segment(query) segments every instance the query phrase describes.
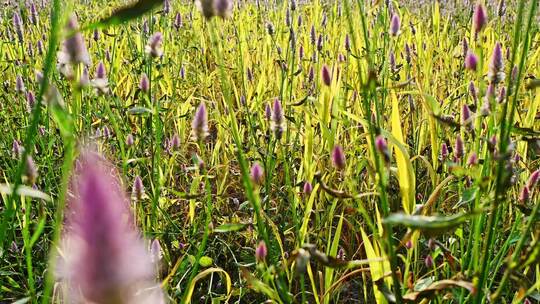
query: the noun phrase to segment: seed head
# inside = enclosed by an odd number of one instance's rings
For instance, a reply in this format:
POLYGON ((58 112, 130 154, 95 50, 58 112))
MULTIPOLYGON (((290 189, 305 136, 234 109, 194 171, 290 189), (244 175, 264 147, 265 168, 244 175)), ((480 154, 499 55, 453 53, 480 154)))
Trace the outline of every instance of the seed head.
POLYGON ((132 194, 135 200, 140 201, 142 198, 145 192, 144 186, 141 177, 137 175, 134 180, 132 190, 132 194))
POLYGON ((309 195, 312 193, 313 189, 313 187, 311 183, 307 181, 304 182, 303 191, 304 195, 308 196, 309 195))

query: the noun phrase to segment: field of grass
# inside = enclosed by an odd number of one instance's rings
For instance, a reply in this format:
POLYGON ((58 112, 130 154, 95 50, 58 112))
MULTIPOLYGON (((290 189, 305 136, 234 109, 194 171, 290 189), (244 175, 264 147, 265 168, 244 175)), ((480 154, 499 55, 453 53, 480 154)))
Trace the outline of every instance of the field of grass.
POLYGON ((490 1, 274 0, 164 0, 114 1, 6 0, 0 12, 0 206, 0 303, 317 303, 540 303, 540 213, 539 209, 540 147, 540 12, 538 0, 490 1))

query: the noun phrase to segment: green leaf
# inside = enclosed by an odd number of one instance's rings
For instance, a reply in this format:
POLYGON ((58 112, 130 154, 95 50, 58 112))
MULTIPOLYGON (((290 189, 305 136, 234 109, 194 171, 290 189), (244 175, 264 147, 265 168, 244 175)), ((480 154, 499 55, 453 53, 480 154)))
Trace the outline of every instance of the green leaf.
POLYGON ((161 0, 140 0, 132 4, 119 8, 114 11, 111 16, 104 18, 97 22, 89 25, 84 29, 93 29, 101 27, 104 27, 121 24, 126 22, 140 17, 149 12, 164 2, 161 0))
POLYGON ((132 108, 131 108, 126 112, 130 115, 143 115, 145 114, 152 113, 152 110, 144 107, 134 107, 132 108))
MULTIPOLYGON (((40 191, 24 185, 20 185, 17 189, 17 194, 21 196, 28 197, 45 200, 46 201, 51 201, 51 200, 50 196, 40 191)), ((11 195, 13 192, 13 187, 9 185, 5 184, 0 184, 0 193, 2 194, 11 195)))
POLYGON ((477 188, 479 187, 472 187, 474 188, 469 188, 464 190, 460 200, 454 207, 454 209, 456 209, 471 202, 475 200, 479 189, 477 188))
POLYGON ((220 233, 232 232, 242 230, 247 226, 249 226, 247 224, 239 223, 228 223, 219 226, 213 230, 213 232, 220 233))
POLYGON ((477 213, 462 213, 449 216, 432 216, 412 215, 408 215, 400 213, 394 213, 383 220, 383 224, 388 225, 402 225, 415 230, 419 230, 429 236, 434 236, 439 235, 454 229, 475 215, 477 213))

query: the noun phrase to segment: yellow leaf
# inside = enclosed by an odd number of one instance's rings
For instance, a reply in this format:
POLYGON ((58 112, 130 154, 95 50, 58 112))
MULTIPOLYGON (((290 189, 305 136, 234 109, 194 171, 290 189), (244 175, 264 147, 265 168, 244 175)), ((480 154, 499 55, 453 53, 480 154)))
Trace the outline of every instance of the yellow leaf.
MULTIPOLYGON (((376 249, 371 242, 369 238, 365 232, 362 228, 360 228, 364 245, 366 256, 368 260, 375 260, 369 263, 370 272, 372 277, 372 282, 375 282, 383 277, 384 273, 384 262, 375 261, 381 257, 376 253, 376 249)), ((375 293, 375 297, 377 304, 387 303, 386 299, 382 292, 379 289, 375 283, 373 283, 374 293, 375 293)))
POLYGON ((212 273, 217 273, 215 272, 223 273, 226 279, 227 299, 226 303, 230 297, 231 293, 231 288, 232 286, 230 277, 227 272, 220 268, 215 267, 217 268, 210 268, 203 271, 196 275, 194 278, 191 282, 186 295, 186 303, 191 303, 191 299, 196 283, 201 279, 212 273))
POLYGON ((402 199, 403 209, 407 214, 411 214, 414 209, 415 199, 415 176, 410 158, 406 150, 401 125, 400 111, 399 110, 398 99, 394 91, 391 95, 392 101, 392 112, 391 116, 392 134, 398 144, 393 145, 395 154, 398 172, 398 178, 402 199))

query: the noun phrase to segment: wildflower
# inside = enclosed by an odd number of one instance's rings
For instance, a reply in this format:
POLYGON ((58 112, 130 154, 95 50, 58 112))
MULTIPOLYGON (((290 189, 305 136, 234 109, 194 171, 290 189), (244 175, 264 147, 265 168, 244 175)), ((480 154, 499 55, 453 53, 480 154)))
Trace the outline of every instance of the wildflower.
POLYGON ((163 42, 163 37, 161 32, 155 32, 149 39, 147 44, 145 48, 145 52, 154 58, 161 57, 163 54, 162 44, 163 42))
POLYGON ((469 84, 469 93, 475 103, 476 104, 478 97, 476 88, 473 81, 472 80, 469 84))
POLYGON ((25 168, 25 174, 27 178, 28 183, 32 185, 34 184, 36 180, 38 175, 38 171, 36 166, 31 156, 29 154, 26 159, 25 168))
POLYGON ((396 35, 397 37, 400 33, 400 19, 399 15, 395 14, 392 17, 390 25, 390 34, 395 37, 396 35))
POLYGON ((278 140, 279 139, 280 139, 282 135, 286 128, 284 115, 283 113, 283 109, 280 100, 277 98, 275 98, 273 105, 272 113, 271 118, 271 124, 270 128, 278 140))
POLYGON ((478 165, 478 157, 476 153, 474 152, 472 152, 469 157, 467 161, 467 165, 472 166, 476 165, 477 163, 478 165))
POLYGON ((44 48, 42 40, 39 40, 37 43, 37 51, 39 55, 43 55, 44 52, 43 51, 44 48))
POLYGON ((512 81, 516 81, 517 80, 518 72, 518 68, 516 64, 512 69, 511 74, 511 79, 512 81))
POLYGON ((396 62, 395 55, 393 51, 390 51, 389 58, 389 62, 390 70, 394 72, 395 70, 396 72, 396 62))
POLYGON ((198 107, 196 111, 195 115, 192 121, 192 135, 194 140, 198 141, 202 141, 209 135, 208 130, 208 123, 207 112, 206 107, 204 102, 201 102, 198 107))
POLYGON ((328 86, 330 86, 332 81, 332 77, 329 69, 327 65, 323 65, 321 74, 322 76, 323 83, 328 86))
POLYGON ((39 19, 37 10, 35 4, 32 2, 30 5, 30 14, 29 18, 31 23, 34 25, 35 25, 38 23, 39 19))
POLYGON ((530 176, 527 182, 527 186, 529 189, 533 189, 537 184, 539 180, 540 176, 540 169, 539 169, 535 171, 530 175, 530 176))
POLYGON ((501 18, 505 15, 506 9, 505 1, 503 0, 499 0, 497 11, 499 17, 501 18))
POLYGON ((344 170, 346 166, 346 158, 343 149, 340 145, 335 145, 332 151, 331 156, 332 162, 335 168, 339 170, 344 170))
POLYGON ((120 187, 120 182, 104 159, 92 152, 83 152, 80 161, 80 167, 77 171, 73 182, 75 197, 68 205, 73 209, 68 214, 67 224, 63 240, 63 254, 56 272, 57 277, 67 284, 67 289, 70 293, 70 300, 76 303, 143 303, 156 304, 164 301, 161 291, 154 281, 154 270, 149 253, 134 227, 127 202, 120 187))
POLYGON ((162 249, 160 243, 158 239, 155 239, 151 242, 150 247, 150 258, 152 263, 155 264, 159 263, 159 262, 162 258, 162 249))
POLYGON ((265 116, 266 120, 270 120, 271 119, 272 111, 271 107, 269 103, 268 102, 265 106, 265 116))
POLYGON ((76 15, 73 14, 69 19, 66 28, 66 33, 70 36, 64 40, 61 51, 59 52, 58 57, 59 65, 63 66, 72 64, 73 65, 79 64, 81 63, 87 66, 91 64, 90 57, 83 38, 81 33, 78 31, 79 27, 76 15))
POLYGON ((485 97, 484 96, 484 101, 480 109, 480 113, 484 116, 488 116, 491 112, 491 101, 495 96, 495 85, 491 82, 488 86, 485 97))
POLYGON ((375 145, 378 152, 381 153, 386 164, 390 162, 390 152, 389 152, 387 143, 384 137, 380 135, 375 138, 375 145))
POLYGON ((427 268, 432 268, 434 264, 434 261, 431 255, 427 255, 424 261, 425 264, 427 268))
POLYGON ((271 36, 273 36, 275 33, 275 29, 273 24, 271 23, 273 22, 267 21, 266 23, 266 27, 267 33, 271 36))
POLYGON ((301 45, 299 46, 299 50, 298 52, 300 61, 302 61, 305 55, 305 53, 303 45, 301 45))
POLYGON ((303 189, 303 193, 306 195, 310 195, 312 193, 313 189, 313 187, 311 183, 307 181, 305 181, 304 184, 303 189))
POLYGON ((528 201, 530 197, 530 191, 528 187, 526 186, 524 187, 523 187, 520 193, 519 197, 519 201, 522 203, 524 203, 528 201))
POLYGON ((443 142, 441 146, 441 153, 440 151, 441 156, 441 160, 443 160, 443 161, 447 158, 449 153, 447 144, 443 142))
POLYGON ((87 87, 90 83, 89 76, 89 72, 87 67, 84 67, 80 78, 79 81, 79 86, 82 88, 87 87))
POLYGON ((140 201, 142 198, 145 192, 144 186, 141 177, 137 175, 134 180, 132 190, 132 196, 138 201, 140 201))
POLYGON ((501 47, 501 43, 497 42, 494 48, 490 62, 488 70, 488 80, 492 83, 497 84, 505 79, 505 74, 503 70, 504 66, 501 47))
POLYGON ((350 52, 351 50, 351 43, 350 38, 348 34, 346 34, 345 39, 344 45, 347 52, 350 52))
POLYGON ((171 5, 170 0, 164 0, 163 3, 163 9, 162 11, 163 15, 166 15, 170 13, 171 9, 171 5))
POLYGON ((206 19, 209 19, 215 16, 218 16, 222 18, 227 18, 231 16, 233 8, 233 4, 231 0, 196 0, 196 6, 206 19))
POLYGON ((308 73, 308 80, 311 84, 314 80, 315 74, 313 66, 311 66, 308 73))
POLYGON ((310 31, 310 40, 312 45, 315 45, 317 41, 317 37, 316 32, 314 25, 312 25, 310 31))
POLYGON ((16 84, 15 89, 17 93, 24 93, 26 90, 26 88, 23 80, 21 76, 19 75, 17 75, 16 78, 16 84))
POLYGON ((175 16, 174 26, 178 31, 183 25, 183 23, 181 14, 178 12, 175 16))
POLYGON ((322 51, 323 47, 323 37, 321 33, 318 37, 317 44, 317 49, 320 53, 322 51))
POLYGON ((267 248, 265 242, 261 240, 258 245, 255 251, 255 257, 258 263, 259 262, 264 262, 267 255, 267 248))
POLYGON ((178 134, 175 133, 171 139, 170 141, 170 145, 171 149, 176 150, 178 150, 180 147, 180 139, 178 135, 178 134))
POLYGON ((24 42, 24 32, 22 20, 20 16, 16 11, 13 15, 13 25, 19 41, 21 44, 24 42))
POLYGON ((253 183, 254 184, 258 186, 263 184, 264 179, 264 175, 263 170, 259 163, 257 163, 257 162, 253 164, 250 171, 250 178, 253 183))
POLYGON ((181 79, 185 79, 185 68, 183 65, 180 70, 180 75, 181 79))
POLYGON ((34 107, 36 102, 34 93, 32 91, 28 91, 27 95, 26 93, 27 106, 27 110, 29 113, 32 112, 32 111, 34 107))
POLYGON ((128 134, 126 138, 126 141, 125 142, 127 146, 133 146, 134 142, 134 138, 132 134, 128 134))
POLYGON ((469 106, 466 104, 465 103, 462 107, 461 114, 461 123, 463 126, 472 127, 471 111, 470 110, 469 106))
POLYGON ((285 22, 287 27, 290 27, 291 25, 291 13, 289 9, 286 10, 285 18, 285 22))
POLYGON ((290 3, 290 9, 293 11, 295 11, 297 7, 297 5, 296 0, 291 0, 290 3))
POLYGON ((150 87, 150 82, 148 77, 145 72, 141 76, 141 78, 139 84, 139 89, 143 92, 145 93, 149 91, 150 87))
POLYGON ((409 44, 405 43, 405 59, 408 64, 410 64, 412 59, 412 55, 411 50, 409 46, 409 44))
POLYGON ((475 34, 475 36, 484 28, 487 23, 487 12, 483 4, 479 2, 478 2, 475 7, 473 17, 473 30, 475 34))
POLYGON ((409 240, 405 243, 405 247, 408 249, 411 249, 413 246, 413 244, 411 240, 409 240))
POLYGON ((468 51, 465 58, 465 68, 472 71, 476 71, 477 70, 478 58, 473 52, 469 51, 468 51))
POLYGON ((464 154, 464 143, 460 135, 458 134, 456 138, 454 149, 454 155, 458 160, 462 158, 464 154))
POLYGON ((16 159, 20 158, 24 151, 24 149, 21 145, 17 139, 13 140, 12 147, 13 158, 17 158, 16 159))
POLYGON ((506 89, 503 85, 500 89, 499 94, 497 98, 497 102, 499 103, 503 103, 505 101, 506 95, 506 89))
POLYGON ((104 62, 99 62, 96 68, 95 77, 92 81, 92 86, 97 90, 95 91, 99 94, 107 94, 109 90, 108 83, 108 81, 106 69, 103 63, 104 62))
POLYGON ((100 38, 100 34, 99 29, 95 29, 93 32, 93 37, 94 41, 96 41, 97 42, 100 38))

